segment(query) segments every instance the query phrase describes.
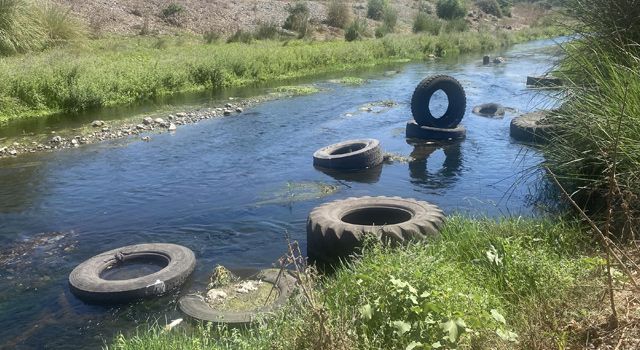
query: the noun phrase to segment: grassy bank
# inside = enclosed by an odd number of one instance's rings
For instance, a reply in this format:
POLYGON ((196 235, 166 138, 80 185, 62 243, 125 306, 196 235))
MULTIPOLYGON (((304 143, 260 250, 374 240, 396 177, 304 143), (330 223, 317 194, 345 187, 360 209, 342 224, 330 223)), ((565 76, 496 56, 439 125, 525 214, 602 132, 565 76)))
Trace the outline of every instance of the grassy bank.
POLYGON ((384 38, 352 42, 336 41, 321 42, 307 41, 258 41, 248 44, 239 43, 225 44, 220 43, 206 44, 199 37, 143 37, 99 39, 61 48, 53 48, 42 53, 0 58, 0 124, 13 118, 34 117, 65 111, 71 112, 97 107, 124 104, 174 93, 250 85, 268 81, 277 81, 327 72, 345 70, 396 61, 425 59, 428 55, 447 56, 473 52, 481 53, 532 39, 558 35, 560 31, 554 28, 534 28, 515 32, 505 30, 494 33, 444 33, 436 36, 422 35, 388 36, 384 38))
POLYGON ((295 304, 276 314, 273 319, 249 330, 231 330, 204 325, 164 332, 158 327, 142 327, 137 332, 120 335, 107 346, 111 349, 413 349, 459 348, 482 349, 538 349, 563 348, 577 338, 565 327, 572 322, 577 324, 597 308, 601 281, 593 278, 600 269, 601 259, 587 257, 589 242, 579 226, 558 221, 510 219, 499 222, 455 217, 449 220, 441 239, 429 245, 415 245, 402 249, 387 249, 374 245, 366 250, 362 259, 339 270, 334 276, 319 280, 313 291, 315 302, 295 304))

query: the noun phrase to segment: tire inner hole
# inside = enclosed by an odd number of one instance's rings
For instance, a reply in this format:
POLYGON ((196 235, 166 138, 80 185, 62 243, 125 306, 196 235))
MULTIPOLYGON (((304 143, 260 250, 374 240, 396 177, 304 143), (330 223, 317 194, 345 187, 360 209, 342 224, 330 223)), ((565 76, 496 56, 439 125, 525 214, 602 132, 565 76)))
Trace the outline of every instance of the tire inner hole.
POLYGON ((152 274, 161 270, 168 266, 169 262, 167 258, 156 255, 144 255, 142 256, 132 257, 125 260, 117 262, 109 266, 100 274, 100 278, 107 280, 123 280, 137 278, 152 274))
POLYGON ((441 88, 433 93, 429 101, 429 110, 432 116, 436 118, 440 118, 444 116, 449 106, 449 100, 447 95, 441 88))
POLYGON ((362 143, 355 143, 357 144, 352 144, 345 146, 339 148, 331 152, 330 155, 338 155, 350 153, 366 148, 366 144, 362 143))
POLYGON ((368 208, 357 209, 348 213, 341 218, 342 221, 350 224, 370 226, 376 225, 377 226, 390 225, 397 224, 408 221, 412 218, 412 214, 408 211, 402 209, 385 207, 370 207, 368 208))

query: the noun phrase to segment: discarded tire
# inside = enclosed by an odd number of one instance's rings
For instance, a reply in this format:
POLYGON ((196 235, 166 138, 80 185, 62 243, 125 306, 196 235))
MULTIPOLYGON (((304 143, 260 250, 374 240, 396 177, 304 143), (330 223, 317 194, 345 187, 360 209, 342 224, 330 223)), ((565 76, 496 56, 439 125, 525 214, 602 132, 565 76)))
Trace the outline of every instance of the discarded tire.
POLYGON ((412 96, 411 103, 411 108, 412 114, 418 125, 445 129, 448 128, 455 128, 460 122, 464 116, 466 108, 466 96, 463 88, 459 82, 452 77, 444 75, 437 75, 425 79, 417 86, 412 96), (439 118, 434 117, 429 108, 429 103, 434 93, 441 89, 447 96, 449 104, 447 109, 443 116, 439 118))
POLYGON ((357 140, 351 140, 345 141, 324 147, 316 151, 313 156, 314 160, 314 166, 331 169, 350 170, 364 169, 374 167, 382 163, 383 159, 383 155, 381 150, 379 141, 375 139, 361 139, 357 140))
POLYGON ((266 269, 260 271, 253 279, 273 284, 278 291, 278 297, 271 303, 255 310, 235 312, 231 311, 222 311, 216 310, 207 304, 203 297, 199 295, 188 295, 179 299, 178 306, 182 312, 191 317, 199 320, 217 323, 238 324, 236 325, 247 324, 255 321, 264 315, 274 311, 283 306, 292 295, 295 289, 295 279, 289 272, 285 271, 278 277, 280 269, 266 269))
POLYGON ((521 142, 542 143, 547 142, 549 138, 551 130, 553 126, 544 122, 546 114, 545 112, 533 112, 515 118, 511 121, 510 128, 510 133, 511 137, 521 142))
POLYGON ((406 128, 406 138, 434 141, 447 141, 464 139, 466 135, 466 130, 462 125, 451 129, 443 129, 424 126, 420 126, 414 121, 408 121, 406 128))
POLYGON ((549 76, 527 76, 527 80, 526 85, 532 87, 557 87, 562 86, 562 81, 560 78, 549 76))
POLYGON ((346 257, 354 252, 361 244, 366 235, 372 234, 381 242, 393 244, 399 244, 411 241, 421 240, 438 235, 440 230, 444 223, 444 214, 438 207, 427 202, 397 197, 362 197, 360 198, 350 198, 327 203, 313 209, 308 218, 307 225, 307 252, 311 261, 331 263, 342 257, 346 257))
POLYGON ((477 106, 473 108, 472 112, 477 115, 491 117, 501 117, 505 115, 505 109, 500 105, 496 103, 488 103, 482 104, 477 106))
POLYGON ((87 301, 100 302, 121 302, 160 295, 170 291, 182 285, 195 268, 195 254, 189 249, 180 245, 155 243, 156 244, 142 244, 123 247, 104 252, 85 261, 76 267, 69 276, 70 289, 76 296, 87 301), (102 278, 105 272, 120 265, 135 262, 151 262, 158 262, 165 266, 160 271, 136 278, 120 280, 110 280, 102 278))

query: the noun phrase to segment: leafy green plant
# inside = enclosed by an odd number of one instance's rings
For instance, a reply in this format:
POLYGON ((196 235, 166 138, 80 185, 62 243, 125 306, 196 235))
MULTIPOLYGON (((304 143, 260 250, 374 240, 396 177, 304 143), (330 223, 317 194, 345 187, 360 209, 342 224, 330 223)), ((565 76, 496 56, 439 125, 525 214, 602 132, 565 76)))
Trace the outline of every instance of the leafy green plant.
POLYGON ((45 33, 38 17, 33 15, 35 10, 30 3, 24 0, 0 0, 0 55, 8 55, 40 49, 44 44, 45 33))
POLYGON ((466 14, 467 9, 464 0, 438 0, 436 7, 436 12, 438 17, 440 18, 449 20, 454 19, 463 18, 466 14))
POLYGON ((247 44, 252 42, 254 38, 252 33, 245 31, 241 29, 238 29, 234 34, 227 39, 227 43, 232 43, 236 42, 247 43, 247 44))
POLYGON ((49 46, 74 41, 78 41, 86 39, 86 27, 79 21, 71 16, 70 9, 65 9, 57 5, 50 2, 44 2, 40 8, 40 12, 41 22, 46 33, 47 39, 49 46))
POLYGON ((184 7, 182 5, 175 3, 171 3, 161 11, 161 16, 166 19, 177 15, 185 11, 184 7))
POLYGON ((298 2, 293 5, 288 5, 287 10, 289 14, 284 23, 283 28, 297 32, 300 38, 307 36, 311 32, 310 21, 310 12, 308 6, 305 2, 298 2))
POLYGON ((257 28, 254 35, 256 39, 261 40, 270 39, 268 40, 276 39, 278 36, 278 25, 274 23, 261 23, 257 28))
POLYGON ((499 4, 497 0, 477 0, 476 3, 479 9, 488 14, 490 14, 500 18, 502 17, 502 11, 499 4))
POLYGON ((419 12, 416 17, 413 24, 413 29, 412 27, 414 33, 426 32, 432 35, 438 35, 441 29, 442 25, 442 21, 424 12, 419 12))
POLYGON ((398 15, 397 10, 396 10, 392 7, 389 5, 385 7, 383 14, 383 23, 386 28, 391 32, 395 31, 395 28, 397 24, 398 15))
POLYGON ((332 0, 327 6, 327 24, 334 27, 341 28, 345 29, 350 22, 351 18, 351 8, 345 1, 341 0, 332 0))
POLYGON ((368 0, 367 5, 367 18, 375 20, 379 20, 383 19, 385 9, 389 6, 388 0, 368 0))
POLYGON ((455 20, 445 21, 445 22, 441 30, 445 33, 452 33, 463 32, 467 30, 468 26, 467 22, 463 19, 457 19, 455 20))
POLYGON ((220 40, 221 35, 220 34, 217 30, 212 29, 205 31, 203 34, 203 39, 205 43, 210 44, 214 43, 220 40))
POLYGON ((367 26, 367 22, 363 19, 356 19, 349 25, 345 31, 345 40, 348 41, 361 40, 366 36, 367 26))

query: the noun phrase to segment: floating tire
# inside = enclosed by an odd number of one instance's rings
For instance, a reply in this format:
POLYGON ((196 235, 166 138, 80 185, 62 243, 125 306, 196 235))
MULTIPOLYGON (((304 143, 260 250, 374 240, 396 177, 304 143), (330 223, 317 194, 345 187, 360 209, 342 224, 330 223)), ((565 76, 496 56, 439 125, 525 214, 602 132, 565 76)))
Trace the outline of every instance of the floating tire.
POLYGON ((543 143, 547 142, 550 136, 550 132, 553 127, 552 125, 543 123, 546 115, 546 112, 533 112, 515 118, 511 121, 510 128, 510 133, 511 137, 518 141, 532 143, 543 143))
POLYGON ((312 210, 307 220, 307 252, 311 261, 326 263, 331 263, 340 258, 349 256, 359 246, 366 235, 372 234, 380 241, 392 245, 421 240, 437 236, 444 223, 445 218, 443 212, 436 206, 427 202, 397 197, 362 197, 345 199, 327 203, 312 210))
POLYGON ((314 162, 314 166, 329 169, 354 170, 371 168, 381 164, 383 161, 383 155, 381 150, 379 141, 375 139, 359 139, 345 141, 324 147, 316 151, 313 156, 314 162))
POLYGON ((410 139, 418 139, 432 141, 450 141, 461 140, 466 137, 466 130, 462 125, 451 129, 445 129, 422 126, 418 125, 414 120, 407 122, 406 131, 406 137, 410 139))
POLYGON ((444 75, 437 75, 425 79, 417 86, 412 96, 411 103, 411 108, 412 114, 418 125, 445 129, 450 128, 455 128, 461 121, 464 116, 466 108, 466 97, 464 89, 461 85, 455 78, 444 75), (447 110, 442 117, 438 118, 434 117, 430 111, 429 104, 433 94, 441 89, 447 96, 449 103, 447 110))
POLYGON ((69 277, 70 288, 74 295, 84 300, 94 302, 117 303, 161 295, 182 285, 195 268, 195 254, 189 249, 180 245, 155 243, 134 245, 115 249, 102 253, 83 262, 72 271, 69 277), (150 261, 161 262, 165 267, 154 273, 135 278, 122 280, 109 280, 102 278, 105 272, 121 264, 136 262, 150 261))
POLYGON ((477 106, 473 108, 472 112, 477 115, 488 117, 503 117, 506 111, 504 107, 499 104, 495 103, 488 103, 482 104, 477 106))
POLYGON ((203 297, 199 295, 187 295, 179 299, 178 306, 182 312, 191 317, 198 320, 216 323, 237 324, 235 325, 249 324, 282 307, 288 300, 292 296, 295 289, 296 280, 289 271, 284 271, 279 278, 280 269, 266 269, 260 271, 253 279, 269 283, 275 286, 278 291, 278 297, 271 303, 255 310, 235 312, 231 311, 222 311, 216 310, 206 303, 203 297))

